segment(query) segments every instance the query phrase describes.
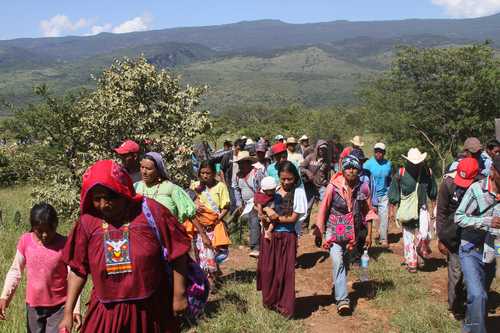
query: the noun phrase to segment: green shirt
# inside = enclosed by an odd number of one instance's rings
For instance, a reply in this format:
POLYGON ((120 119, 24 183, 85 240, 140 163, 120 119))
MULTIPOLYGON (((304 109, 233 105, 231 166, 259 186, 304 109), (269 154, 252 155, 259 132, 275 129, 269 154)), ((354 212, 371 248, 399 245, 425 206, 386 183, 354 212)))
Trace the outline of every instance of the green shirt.
POLYGON ((137 193, 144 195, 146 197, 156 200, 170 210, 173 215, 177 216, 179 222, 182 223, 187 219, 193 217, 197 211, 194 203, 185 191, 180 187, 169 181, 164 181, 159 184, 149 187, 142 181, 134 183, 134 187, 137 193))
MULTIPOLYGON (((392 178, 392 180, 389 192, 389 202, 395 205, 399 204, 401 198, 401 194, 408 195, 415 191, 417 181, 406 169, 402 177, 400 175, 401 170, 398 170, 398 174, 392 178)), ((420 179, 418 191, 418 200, 419 208, 427 204, 427 198, 433 201, 436 200, 438 190, 436 181, 429 169, 429 172, 422 172, 420 179)))

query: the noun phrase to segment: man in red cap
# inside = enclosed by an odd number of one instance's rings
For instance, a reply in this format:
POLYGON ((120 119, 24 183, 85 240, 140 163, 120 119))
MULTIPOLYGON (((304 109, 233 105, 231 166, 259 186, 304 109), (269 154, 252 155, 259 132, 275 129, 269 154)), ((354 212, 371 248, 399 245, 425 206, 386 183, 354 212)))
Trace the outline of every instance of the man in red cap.
POLYGON ((282 161, 286 161, 288 157, 287 148, 286 144, 282 142, 277 142, 279 143, 274 144, 271 148, 272 157, 274 161, 272 164, 270 164, 267 170, 267 175, 273 177, 279 184, 279 177, 277 169, 277 165, 282 161))
POLYGON ((140 146, 135 142, 131 140, 125 140, 119 147, 113 150, 119 155, 122 162, 122 164, 128 173, 134 183, 141 180, 140 167, 139 154, 140 150, 140 146))
POLYGON ((469 157, 461 160, 457 167, 457 171, 452 173, 446 174, 440 187, 437 202, 437 206, 436 225, 439 241, 438 245, 440 252, 447 256, 448 266, 448 311, 457 319, 463 319, 465 312, 465 306, 466 296, 463 281, 463 275, 460 263, 459 251, 460 239, 460 231, 458 227, 454 222, 455 213, 467 189, 478 179, 479 171, 479 163, 475 158, 469 157))

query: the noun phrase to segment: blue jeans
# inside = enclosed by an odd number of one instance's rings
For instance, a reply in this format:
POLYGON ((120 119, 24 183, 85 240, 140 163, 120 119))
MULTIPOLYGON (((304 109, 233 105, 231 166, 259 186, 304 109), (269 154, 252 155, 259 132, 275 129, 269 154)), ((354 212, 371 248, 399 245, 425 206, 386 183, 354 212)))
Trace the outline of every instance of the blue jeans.
POLYGON ((332 260, 333 264, 333 277, 335 294, 335 298, 337 302, 349 300, 348 298, 347 279, 348 267, 348 262, 346 254, 346 247, 334 243, 330 249, 330 256, 332 260))
POLYGON ((261 228, 258 216, 258 214, 254 208, 248 213, 241 216, 241 222, 247 222, 249 227, 250 249, 258 251, 260 246, 261 228))
POLYGON ((473 248, 469 250, 460 245, 459 253, 463 274, 464 281, 467 293, 467 307, 466 314, 463 326, 463 331, 470 333, 486 333, 486 325, 487 307, 488 291, 495 274, 495 262, 488 264, 483 263, 482 258, 482 251, 473 248))
POLYGON ((379 219, 379 229, 380 241, 387 241, 388 239, 388 218, 389 202, 388 195, 384 195, 386 196, 380 197, 378 199, 378 204, 377 208, 379 219))

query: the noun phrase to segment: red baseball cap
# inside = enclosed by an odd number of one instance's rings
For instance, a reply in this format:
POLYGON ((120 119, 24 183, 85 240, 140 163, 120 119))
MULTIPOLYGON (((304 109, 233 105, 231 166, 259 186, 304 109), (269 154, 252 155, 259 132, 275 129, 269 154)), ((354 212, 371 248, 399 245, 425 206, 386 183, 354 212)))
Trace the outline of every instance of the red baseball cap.
POLYGON ((130 153, 137 153, 141 150, 140 149, 139 145, 135 142, 131 140, 126 140, 117 148, 113 150, 117 153, 117 154, 122 155, 130 153))
POLYGON ((275 144, 271 147, 272 154, 275 155, 287 151, 287 147, 285 143, 281 142, 279 142, 275 144))
POLYGON ((474 158, 465 158, 460 161, 457 168, 457 173, 454 180, 455 184, 460 187, 464 188, 468 188, 472 184, 479 173, 479 166, 478 161, 474 158))

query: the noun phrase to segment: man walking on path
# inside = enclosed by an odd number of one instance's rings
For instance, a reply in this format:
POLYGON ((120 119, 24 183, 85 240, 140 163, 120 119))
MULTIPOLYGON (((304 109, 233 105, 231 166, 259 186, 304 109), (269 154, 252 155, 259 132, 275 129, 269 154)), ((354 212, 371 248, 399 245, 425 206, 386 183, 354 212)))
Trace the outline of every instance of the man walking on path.
POLYGON ((228 188, 230 197, 230 212, 233 213, 236 208, 236 202, 235 191, 233 187, 233 181, 236 177, 237 167, 235 160, 241 150, 241 146, 245 143, 240 139, 235 140, 232 153, 228 153, 223 156, 221 162, 221 167, 222 179, 228 188))
POLYGON ((310 153, 314 152, 314 148, 310 145, 309 139, 307 135, 303 135, 303 136, 299 138, 300 150, 300 152, 305 159, 310 153))
POLYGON ((463 276, 461 267, 459 254, 460 236, 460 230, 454 221, 456 211, 461 202, 464 195, 468 188, 476 181, 479 174, 479 163, 473 158, 466 158, 461 160, 458 166, 457 172, 446 174, 440 187, 437 202, 436 228, 439 240, 438 247, 441 253, 447 256, 448 266, 448 311, 457 319, 462 319, 465 313, 465 289, 463 283, 463 276))
POLYGON ((236 204, 237 209, 240 214, 240 222, 246 221, 248 223, 250 234, 250 247, 251 251, 249 255, 256 258, 259 256, 259 252, 261 229, 257 212, 254 208, 254 196, 260 189, 260 182, 265 176, 262 170, 256 168, 252 165, 256 162, 255 158, 250 156, 249 152, 245 151, 241 151, 236 160, 239 170, 235 182, 233 186, 235 190, 236 204))
POLYGON ((462 331, 472 333, 486 333, 486 324, 488 291, 495 274, 495 260, 494 239, 500 237, 500 156, 496 155, 493 161, 489 177, 473 184, 466 192, 455 214, 455 221, 461 229, 461 239, 459 249, 460 260, 467 292, 467 301, 466 314, 462 331))
POLYGON ((489 172, 490 172, 493 159, 495 156, 500 154, 500 143, 498 140, 494 139, 487 143, 485 151, 482 152, 481 157, 483 159, 485 168, 484 169, 482 173, 485 176, 489 176, 489 172))
POLYGON ((379 241, 382 246, 387 248, 389 246, 388 239, 388 214, 389 204, 388 193, 391 182, 392 166, 391 162, 385 159, 386 149, 386 145, 383 143, 377 143, 374 147, 374 156, 363 164, 363 168, 370 178, 371 191, 372 197, 372 202, 377 211, 379 219, 379 241))
POLYGON ((317 200, 322 201, 325 190, 330 180, 330 172, 331 166, 330 159, 328 155, 329 147, 327 141, 323 140, 318 140, 314 152, 308 155, 300 165, 300 172, 303 178, 308 204, 308 216, 304 222, 306 228, 309 224, 310 214, 312 207, 317 200))
POLYGON ((295 138, 293 137, 289 137, 286 142, 287 147, 288 159, 290 161, 297 167, 298 170, 299 166, 304 159, 303 155, 301 153, 297 152, 297 142, 295 138))
POLYGON ((125 140, 119 147, 113 150, 119 155, 123 166, 131 178, 133 183, 137 182, 141 180, 140 165, 139 154, 140 150, 140 146, 135 142, 131 140, 125 140))

